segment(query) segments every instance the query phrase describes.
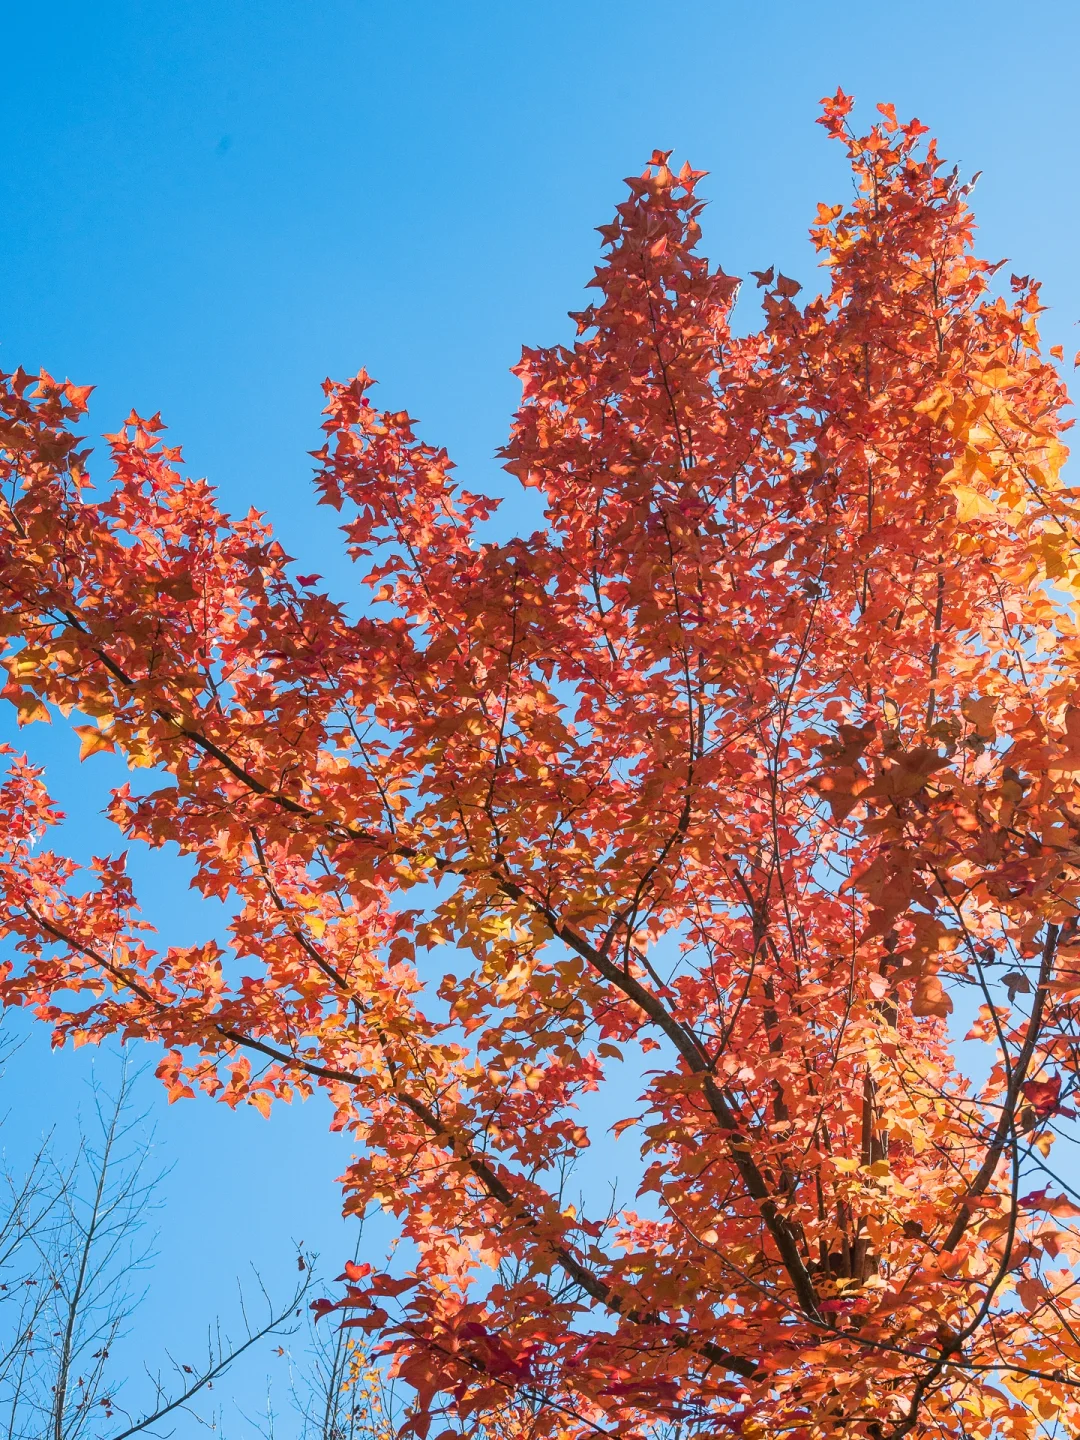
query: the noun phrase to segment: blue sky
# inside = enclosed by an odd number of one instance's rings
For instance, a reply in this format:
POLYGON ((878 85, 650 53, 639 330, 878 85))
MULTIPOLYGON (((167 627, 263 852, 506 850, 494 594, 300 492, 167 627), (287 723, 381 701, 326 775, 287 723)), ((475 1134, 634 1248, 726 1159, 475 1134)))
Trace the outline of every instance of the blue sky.
MULTIPOLYGON (((984 171, 975 195, 983 252, 1043 278, 1049 338, 1078 349, 1076 104, 1080 11, 1074 3, 904 0, 903 5, 711 0, 552 0, 529 6, 504 0, 183 0, 179 4, 58 1, 5 8, 0 35, 0 369, 41 367, 98 387, 90 417, 95 432, 115 429, 129 410, 161 411, 194 470, 214 480, 231 509, 265 509, 291 552, 346 599, 354 578, 337 545, 334 515, 312 505, 308 452, 319 443, 320 381, 368 368, 381 382, 378 399, 420 417, 424 437, 447 444, 470 488, 505 488, 495 457, 518 393, 509 369, 522 345, 564 340, 599 250, 595 231, 655 146, 708 170, 704 249, 731 274, 776 264, 808 285, 814 280, 806 232, 816 203, 848 194, 842 155, 814 123, 818 98, 840 85, 858 98, 861 119, 882 99, 927 122, 964 173, 984 171)), ((231 1305, 232 1277, 253 1262, 283 1287, 295 1238, 342 1259, 352 1246, 337 1220, 334 1179, 348 1151, 313 1105, 263 1120, 197 1102, 166 1108, 152 1085, 145 1091, 171 1173, 139 1345, 150 1351, 231 1305)), ((5 1142, 14 1159, 49 1124, 67 1130, 90 1063, 87 1052, 56 1057, 32 1036, 4 1079, 5 1142)), ((40 729, 21 738, 50 763, 76 851, 108 843, 96 813, 111 761, 79 771, 68 736, 40 729)), ((177 866, 146 870, 151 913, 169 940, 195 939, 213 927, 177 866)), ((236 1383, 247 1407, 256 1407, 267 1360, 260 1356, 236 1383)), ((533 524, 534 513, 510 503, 499 524, 533 524)), ((227 1436, 256 1433, 234 1414, 227 1436)))

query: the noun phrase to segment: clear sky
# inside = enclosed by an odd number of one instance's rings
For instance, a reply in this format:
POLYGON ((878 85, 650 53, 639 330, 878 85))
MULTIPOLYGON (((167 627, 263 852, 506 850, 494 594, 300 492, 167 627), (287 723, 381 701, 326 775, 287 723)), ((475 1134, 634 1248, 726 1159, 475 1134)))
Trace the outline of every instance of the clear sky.
MULTIPOLYGON (((903 4, 710 0, 548 0, 528 6, 517 0, 58 0, 36 5, 0 5, 0 369, 40 367, 98 387, 90 417, 94 431, 115 430, 129 409, 162 413, 193 469, 218 484, 228 507, 265 509, 291 552, 345 598, 353 581, 328 511, 313 508, 307 452, 319 444, 320 381, 368 368, 381 382, 378 399, 421 418, 424 437, 447 444, 470 488, 504 487, 493 453, 504 438, 518 387, 508 371, 522 345, 564 340, 599 250, 595 232, 655 146, 708 170, 704 249, 731 274, 776 264, 810 286, 815 281, 806 233, 816 202, 846 197, 843 156, 814 123, 818 98, 840 86, 857 96, 861 120, 883 99, 927 122, 965 174, 984 171, 975 194, 982 252, 1043 278, 1047 332, 1071 354, 1080 346, 1076 95, 1080 92, 1080 9, 1073 0, 903 0, 903 4)), ((336 1176, 347 1152, 315 1105, 264 1120, 195 1101, 168 1108, 146 1088, 171 1174, 139 1346, 149 1352, 229 1306, 233 1276, 255 1262, 279 1288, 288 1282, 290 1237, 323 1249, 331 1275, 352 1244, 336 1220, 336 1176)), ((56 1057, 31 1038, 3 1080, 4 1140, 13 1159, 50 1123, 67 1128, 90 1063, 86 1053, 56 1057)), ((53 787, 71 818, 66 839, 80 854, 112 843, 95 812, 111 773, 107 756, 80 770, 66 735, 39 729, 20 738, 54 766, 53 787)), ((167 941, 201 938, 217 922, 199 910, 177 865, 146 869, 151 913, 167 941)), ((258 1407, 262 1355, 237 1382, 247 1408, 258 1407)), ((258 1432, 233 1414, 224 1432, 235 1439, 258 1432)), ((525 523, 511 504, 500 524, 525 523)))

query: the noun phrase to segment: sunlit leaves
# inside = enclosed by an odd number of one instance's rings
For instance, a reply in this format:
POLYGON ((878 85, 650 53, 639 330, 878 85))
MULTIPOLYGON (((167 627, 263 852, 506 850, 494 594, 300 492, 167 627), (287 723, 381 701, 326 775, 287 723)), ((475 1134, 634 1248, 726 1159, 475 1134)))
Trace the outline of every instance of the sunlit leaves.
POLYGON ((469 492, 405 411, 375 408, 368 374, 326 385, 325 442, 316 455, 319 498, 339 511, 364 598, 350 610, 316 591, 255 512, 233 522, 164 441, 161 419, 132 416, 112 444, 113 479, 90 491, 78 422, 87 393, 47 377, 6 376, 0 406, 0 622, 13 718, 72 717, 90 782, 100 749, 148 772, 107 802, 125 842, 176 846, 192 861, 197 889, 230 905, 228 942, 154 948, 121 858, 81 871, 44 843, 57 821, 38 771, 13 758, 3 796, 4 1000, 33 1007, 61 1039, 151 1038, 171 1099, 205 1093, 262 1110, 321 1088, 358 1151, 343 1180, 346 1211, 392 1211, 411 1250, 406 1274, 354 1266, 338 1314, 381 1338, 415 1396, 412 1433, 550 1437, 690 1433, 796 1437, 1027 1436, 1080 1423, 1075 1208, 1037 1176, 1071 1119, 1078 1055, 1080 840, 1076 497, 1062 479, 1065 388, 1039 346, 1039 287, 975 256, 967 187, 888 105, 868 135, 850 129, 850 96, 825 103, 825 129, 847 147, 857 191, 850 205, 819 205, 813 230, 827 289, 755 270, 761 327, 730 326, 740 284, 700 256, 701 174, 657 151, 617 210, 572 344, 524 350, 506 469, 544 500, 546 524, 530 537, 488 539, 495 501, 469 492), (952 1018, 986 1049, 970 1080, 948 1046, 952 1018), (637 1197, 606 1192, 613 1154, 634 1176, 637 1197), (617 1094, 614 1149, 588 1097, 617 1094))

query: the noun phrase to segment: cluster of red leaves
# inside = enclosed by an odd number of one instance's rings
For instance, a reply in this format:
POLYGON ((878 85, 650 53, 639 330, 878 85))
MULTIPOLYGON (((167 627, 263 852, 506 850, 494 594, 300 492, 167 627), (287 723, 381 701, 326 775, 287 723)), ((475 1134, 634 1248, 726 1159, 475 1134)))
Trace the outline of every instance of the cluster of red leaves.
POLYGON ((1080 591, 1076 501, 1060 480, 1065 389, 1040 347, 1038 285, 1023 277, 995 299, 992 266, 972 255, 967 189, 889 106, 868 136, 850 133, 843 94, 826 103, 824 125, 847 146, 858 189, 851 206, 821 207, 813 233, 831 288, 800 307, 796 282, 762 271, 763 327, 742 339, 729 329, 739 284, 697 255, 700 174, 656 154, 617 212, 574 346, 526 352, 506 468, 546 501, 546 528, 500 545, 477 535, 494 502, 456 487, 446 453, 418 440, 408 415, 374 409, 367 375, 328 386, 320 496, 340 510, 371 601, 358 621, 300 577, 257 514, 233 523, 143 418, 112 437, 113 482, 90 494, 76 426, 88 392, 17 372, 0 389, 0 624, 10 699, 23 722, 78 713, 83 754, 115 749, 161 788, 113 792, 109 813, 129 840, 175 845, 194 862, 197 888, 233 905, 228 945, 153 949, 121 859, 100 859, 89 876, 39 843, 57 819, 37 771, 13 756, 0 799, 0 924, 12 943, 2 999, 34 1008, 62 1041, 144 1036, 164 1046, 161 1074, 174 1097, 204 1091, 261 1108, 321 1086, 359 1150, 345 1178, 346 1209, 393 1211, 417 1258, 407 1276, 350 1268, 342 1312, 385 1339, 416 1397, 411 1429, 542 1437, 687 1433, 768 1437, 1034 1436, 1047 1426, 1080 1428, 1079 1212, 1047 1182, 1022 1198, 1024 1175, 1043 1166, 1077 1080, 1080 710, 1074 703, 1080 640, 1067 599, 1080 591), (558 1176, 587 1160, 581 1096, 620 1080, 626 1046, 654 1064, 629 1126, 641 1135, 643 1213, 582 1215, 562 1198, 558 1176), (972 1032, 997 1049, 989 1078, 977 1087, 954 1067, 944 1021, 966 985, 983 1001, 972 1032))

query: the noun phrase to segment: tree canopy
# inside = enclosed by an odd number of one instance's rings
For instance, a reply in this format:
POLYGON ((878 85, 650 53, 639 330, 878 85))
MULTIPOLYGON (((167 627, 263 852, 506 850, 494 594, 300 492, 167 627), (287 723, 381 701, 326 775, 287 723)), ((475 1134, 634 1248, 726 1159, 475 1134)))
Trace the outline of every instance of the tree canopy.
POLYGON ((446 451, 419 438, 408 413, 375 408, 368 374, 329 383, 316 482, 362 568, 363 600, 347 609, 297 574, 260 513, 230 520, 151 419, 134 416, 110 440, 112 476, 91 489, 80 423, 90 390, 21 372, 0 378, 0 622, 9 700, 22 723, 72 716, 85 756, 116 749, 147 782, 112 791, 107 811, 128 842, 176 846, 194 862, 197 889, 230 902, 229 936, 192 947, 159 945, 141 917, 122 854, 81 867, 48 847, 58 816, 40 771, 9 747, 0 805, 0 923, 9 940, 1 998, 33 1009, 63 1043, 139 1037, 163 1047, 160 1075, 174 1098, 206 1093, 260 1110, 321 1088, 357 1147, 343 1184, 346 1211, 390 1210, 409 1245, 401 1272, 350 1264, 337 1318, 373 1331, 416 1396, 407 1424, 418 1437, 490 1431, 524 1438, 1032 1436, 1080 1429, 1080 1211, 1050 1149, 1073 1117, 1080 992, 1080 745, 1077 499, 1061 478, 1066 390, 1038 335, 1039 285, 975 256, 969 187, 890 106, 858 137, 842 91, 824 105, 822 124, 848 152, 856 189, 849 205, 820 205, 811 234, 829 281, 803 305, 794 279, 761 271, 762 326, 742 336, 730 325, 740 283, 698 255, 701 174, 657 151, 618 207, 573 345, 525 350, 505 468, 545 502, 544 528, 502 542, 487 538, 496 501, 457 486, 446 451), (569 1203, 593 1141, 610 1169, 613 1143, 588 1122, 591 1091, 618 1095, 618 1150, 641 1175, 636 1208, 569 1203), (950 1017, 983 1046, 965 1068, 950 1040, 950 1017))

